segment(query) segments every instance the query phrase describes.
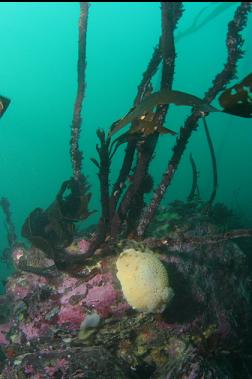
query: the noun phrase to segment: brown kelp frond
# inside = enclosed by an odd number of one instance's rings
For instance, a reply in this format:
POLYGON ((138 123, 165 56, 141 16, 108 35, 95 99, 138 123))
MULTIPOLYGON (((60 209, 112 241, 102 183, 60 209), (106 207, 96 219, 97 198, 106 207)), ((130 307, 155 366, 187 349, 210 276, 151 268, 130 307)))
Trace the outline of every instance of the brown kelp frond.
POLYGON ((132 135, 133 134, 139 134, 145 137, 152 134, 156 132, 160 134, 169 134, 176 135, 176 132, 173 131, 158 124, 156 126, 155 121, 155 114, 154 112, 150 112, 142 116, 133 123, 131 128, 129 129, 128 133, 132 135))
POLYGON ((158 124, 156 125, 155 120, 154 122, 155 113, 151 112, 143 116, 139 119, 132 123, 132 125, 129 130, 118 137, 112 142, 111 147, 111 159, 115 153, 120 145, 127 142, 133 140, 137 142, 144 142, 145 137, 149 136, 155 133, 161 134, 161 135, 165 134, 176 135, 177 133, 170 129, 158 124), (112 150, 113 146, 115 148, 112 150))
POLYGON ((91 197, 91 193, 89 192, 90 186, 87 181, 86 176, 85 178, 82 174, 78 181, 73 178, 64 182, 63 183, 60 190, 57 195, 57 200, 60 211, 64 220, 68 220, 72 222, 76 222, 88 218, 94 211, 89 212, 88 208, 91 197))
MULTIPOLYGON (((132 199, 136 196, 141 198, 141 185, 148 172, 149 165, 153 156, 158 139, 159 133, 155 132, 152 134, 145 137, 143 143, 138 148, 137 162, 129 185, 125 192, 120 204, 116 212, 113 204, 114 215, 111 224, 111 236, 117 236, 120 231, 123 220, 127 222, 127 211, 132 203, 132 199)), ((166 89, 171 90, 174 75, 175 61, 176 54, 175 53, 174 38, 173 34, 179 19, 182 13, 182 4, 177 2, 169 2, 171 3, 161 2, 161 9, 162 31, 161 44, 162 66, 161 89, 166 89)), ((166 115, 168 108, 168 104, 162 104, 157 106, 155 117, 155 121, 156 125, 164 125, 166 115)), ((115 194, 117 204, 118 198, 118 189, 119 188, 125 184, 119 182, 118 186, 113 194, 115 194)), ((148 101, 151 95, 145 97, 143 101, 148 101)), ((119 195, 121 194, 121 190, 119 189, 119 195)), ((149 110, 152 111, 153 107, 149 110)))
POLYGON ((125 133, 118 137, 111 143, 110 150, 109 155, 110 153, 110 156, 111 160, 120 146, 121 145, 125 143, 132 143, 133 141, 134 146, 138 141, 142 141, 141 136, 139 133, 130 133, 130 131, 125 132, 125 133))
MULTIPOLYGON (((238 61, 243 55, 242 46, 244 42, 241 33, 247 23, 248 14, 251 10, 251 3, 247 2, 242 2, 237 8, 232 21, 228 25, 228 30, 226 42, 227 50, 227 60, 222 71, 216 75, 212 85, 206 93, 203 100, 208 104, 212 102, 215 97, 219 94, 232 79, 234 79, 236 74, 238 61)), ((173 153, 171 158, 168 163, 162 179, 158 187, 155 191, 152 199, 146 210, 141 217, 137 230, 138 236, 140 237, 144 235, 146 229, 153 217, 167 189, 171 182, 193 131, 197 129, 198 120, 202 117, 202 112, 194 112, 186 119, 184 126, 180 129, 180 134, 173 149, 173 153)))
POLYGON ((240 82, 229 88, 224 91, 219 98, 220 105, 224 108, 223 112, 242 117, 248 118, 252 118, 252 73, 247 76, 240 82))
POLYGON ((224 109, 220 110, 212 106, 203 100, 191 94, 180 91, 172 91, 164 89, 145 97, 143 101, 137 106, 132 108, 122 119, 118 120, 112 124, 110 131, 111 136, 125 126, 133 121, 137 120, 132 129, 133 132, 137 132, 137 129, 141 130, 144 129, 144 123, 146 122, 146 128, 149 134, 153 133, 159 126, 154 123, 153 110, 157 105, 174 104, 178 106, 189 106, 193 107, 195 111, 199 111, 204 113, 215 112, 222 112, 248 118, 252 117, 252 74, 250 74, 239 83, 224 91, 219 98, 219 103, 224 109))
POLYGON ((53 203, 45 210, 37 208, 30 213, 23 224, 22 231, 22 236, 28 239, 33 245, 46 253, 48 257, 53 258, 56 264, 62 261, 62 255, 64 255, 64 248, 68 246, 72 243, 74 237, 75 227, 74 223, 87 218, 91 213, 88 209, 89 202, 91 198, 91 194, 89 192, 89 185, 85 177, 81 176, 78 181, 73 178, 62 183, 61 187, 53 203))
MULTIPOLYGON (((119 199, 121 195, 124 184, 132 167, 133 160, 136 152, 137 138, 133 137, 128 139, 122 166, 119 173, 117 180, 113 186, 112 193, 110 199, 110 218, 112 219, 119 199)), ((145 71, 143 74, 142 80, 138 86, 137 94, 134 101, 134 106, 137 106, 150 90, 152 77, 154 76, 158 68, 162 58, 161 49, 161 39, 156 47, 153 52, 151 58, 145 71)), ((113 149, 115 150, 110 152, 112 158, 120 144, 113 149)))
POLYGON ((0 95, 0 118, 1 118, 7 109, 11 101, 11 100, 5 97, 0 95))
MULTIPOLYGON (((215 112, 220 111, 194 95, 179 91, 172 91, 167 89, 163 89, 146 97, 139 105, 135 107, 131 110, 121 119, 115 122, 111 127, 110 131, 110 135, 112 135, 118 131, 131 122, 137 119, 140 121, 146 117, 157 105, 174 104, 179 106, 183 105, 192 107, 196 110, 206 113, 211 112, 215 112)), ((139 128, 141 128, 141 123, 139 123, 139 128)), ((158 126, 153 123, 153 127, 158 126)))
POLYGON ((82 120, 81 116, 82 106, 83 101, 85 92, 85 79, 86 57, 86 36, 87 32, 88 12, 89 4, 86 2, 80 2, 79 32, 78 51, 78 61, 77 72, 78 76, 77 83, 77 93, 75 102, 74 107, 73 118, 71 128, 70 151, 74 179, 77 180, 81 175, 82 162, 82 158, 83 154, 79 149, 79 140, 82 120))
POLYGON ((95 250, 103 243, 106 238, 107 233, 110 228, 110 208, 109 185, 109 177, 111 161, 111 156, 110 137, 106 137, 105 131, 98 129, 97 134, 100 144, 95 146, 99 156, 99 160, 92 158, 91 160, 97 167, 99 169, 98 174, 100 185, 101 206, 102 210, 100 219, 95 232, 92 237, 90 241, 90 245, 88 250, 85 254, 85 257, 92 256, 95 250))

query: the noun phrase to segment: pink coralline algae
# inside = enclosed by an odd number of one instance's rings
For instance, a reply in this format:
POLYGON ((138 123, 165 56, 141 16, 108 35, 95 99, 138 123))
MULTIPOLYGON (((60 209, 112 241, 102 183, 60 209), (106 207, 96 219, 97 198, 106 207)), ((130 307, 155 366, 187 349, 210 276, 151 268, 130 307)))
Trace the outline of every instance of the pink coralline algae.
POLYGON ((25 334, 26 338, 28 341, 34 339, 34 338, 38 338, 42 335, 48 332, 49 327, 50 326, 45 323, 41 322, 42 323, 36 323, 36 321, 32 321, 29 323, 21 323, 19 327, 21 331, 25 334))
POLYGON ((16 277, 14 275, 13 277, 9 279, 7 286, 7 295, 14 299, 15 300, 22 300, 33 293, 37 288, 41 288, 47 284, 47 279, 38 275, 31 273, 24 273, 16 277))
POLYGON ((117 301, 121 295, 121 291, 115 289, 114 282, 114 278, 112 273, 105 273, 103 274, 99 274, 95 275, 92 279, 87 282, 88 292, 85 301, 86 306, 95 310, 103 317, 107 317, 113 313, 113 306, 117 305, 117 301))
POLYGON ((62 273, 60 282, 57 287, 57 292, 60 294, 62 294, 66 292, 70 289, 74 288, 78 282, 78 279, 70 276, 66 274, 63 274, 62 273))
MULTIPOLYGON (((19 304, 17 308, 16 325, 11 330, 17 339, 23 338, 27 341, 33 341, 42 338, 51 338, 57 330, 63 328, 69 333, 79 330, 80 326, 87 314, 94 311, 98 313, 100 317, 105 318, 111 315, 118 317, 124 314, 128 310, 128 305, 124 300, 121 291, 117 288, 118 284, 115 277, 111 272, 105 271, 101 268, 98 272, 86 278, 76 277, 70 274, 64 273, 60 273, 56 279, 52 278, 46 278, 42 276, 30 273, 19 273, 10 278, 7 285, 7 294, 11 299, 19 304)), ((0 339, 7 345, 8 341, 5 336, 6 329, 2 327, 0 339)))
POLYGON ((20 258, 22 258, 24 254, 24 249, 20 247, 16 247, 13 251, 12 254, 12 258, 15 265, 18 265, 20 258))
POLYGON ((58 372, 63 373, 65 373, 68 368, 68 363, 66 359, 62 358, 63 359, 58 359, 53 362, 53 365, 45 367, 45 373, 50 377, 48 378, 53 378, 58 372))
POLYGON ((78 326, 78 328, 85 317, 86 310, 95 310, 103 317, 107 317, 114 312, 112 306, 114 305, 116 310, 116 301, 119 295, 119 291, 114 288, 113 277, 110 273, 96 274, 94 277, 85 283, 81 283, 80 281, 65 277, 65 280, 59 288, 59 292, 62 294, 60 300, 61 307, 59 312, 58 319, 59 324, 72 323, 74 327, 78 326))
POLYGON ((103 286, 98 286, 94 287, 89 290, 85 300, 86 305, 95 309, 100 315, 104 317, 108 317, 112 312, 111 306, 114 304, 118 297, 118 293, 115 289, 111 283, 108 283, 103 286))
POLYGON ((33 322, 29 323, 26 323, 28 324, 22 323, 20 325, 20 329, 25 335, 27 340, 31 340, 35 338, 38 338, 42 333, 42 329, 44 333, 45 332, 44 328, 41 327, 41 325, 36 327, 33 322))
POLYGON ((85 284, 81 284, 73 288, 68 289, 67 291, 64 291, 64 293, 60 300, 60 303, 63 304, 68 304, 70 300, 73 296, 77 297, 78 295, 80 298, 80 303, 85 296, 87 292, 87 288, 85 284))
POLYGON ((59 291, 62 295, 60 299, 60 303, 61 305, 58 317, 58 321, 60 325, 68 323, 72 324, 73 328, 77 327, 78 328, 83 320, 85 315, 85 310, 83 305, 87 291, 86 283, 76 284, 79 282, 76 280, 71 280, 75 278, 68 278, 65 283, 63 282, 59 289, 59 291), (65 288, 63 291, 63 286, 65 288))
POLYGON ((104 285, 104 283, 112 283, 113 281, 113 276, 111 272, 109 272, 102 274, 98 274, 93 277, 93 278, 88 281, 88 285, 89 287, 100 286, 104 285))
POLYGON ((34 367, 31 365, 27 365, 25 368, 25 374, 34 374, 35 372, 34 367))
POLYGON ((79 250, 82 254, 83 253, 87 252, 90 246, 90 241, 83 239, 82 239, 78 241, 78 244, 79 250))
POLYGON ((72 329, 73 328, 78 328, 83 320, 85 314, 84 309, 81 309, 79 305, 74 305, 68 304, 66 305, 61 307, 58 317, 58 322, 60 325, 67 324, 71 324, 72 329))

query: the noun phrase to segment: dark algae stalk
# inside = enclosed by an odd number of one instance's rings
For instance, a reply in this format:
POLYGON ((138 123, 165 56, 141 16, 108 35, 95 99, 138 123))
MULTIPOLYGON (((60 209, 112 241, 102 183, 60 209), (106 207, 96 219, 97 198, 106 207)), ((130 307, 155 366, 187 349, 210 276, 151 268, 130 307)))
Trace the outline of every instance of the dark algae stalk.
MULTIPOLYGON (((243 35, 252 6, 250 2, 233 3, 234 13, 227 26, 226 43, 226 59, 220 72, 213 71, 213 80, 202 97, 174 86, 177 60, 177 43, 180 38, 199 32, 232 6, 228 4, 209 5, 198 14, 189 28, 180 33, 180 24, 183 19, 184 5, 180 2, 160 2, 161 35, 139 82, 131 109, 106 129, 97 129, 96 157, 90 158, 97 173, 99 185, 98 199, 100 206, 97 211, 90 210, 91 196, 97 197, 88 181, 85 147, 80 138, 82 130, 86 133, 86 97, 88 44, 96 40, 88 37, 92 28, 89 24, 90 16, 96 21, 96 14, 89 3, 80 2, 78 29, 77 83, 70 134, 71 177, 63 181, 54 199, 46 208, 34 208, 22 223, 22 243, 15 228, 8 199, 2 196, 0 203, 5 218, 8 246, 1 258, 1 264, 11 263, 12 273, 5 282, 5 292, 0 298, 0 379, 24 378, 37 379, 47 378, 58 379, 239 379, 252 378, 251 343, 251 277, 248 266, 247 251, 251 247, 252 229, 242 223, 225 204, 216 202, 218 186, 222 178, 208 117, 214 112, 217 120, 224 112, 231 119, 252 119, 252 73, 248 72, 243 79, 237 77, 237 66, 244 54, 244 42, 243 35), (211 158, 212 191, 209 198, 205 200, 200 187, 201 182, 194 153, 190 154, 192 185, 188 184, 188 195, 186 200, 177 199, 167 204, 163 201, 193 134, 202 122, 211 158), (165 156, 165 169, 159 183, 155 182, 151 169, 164 134, 173 146, 170 157, 165 156), (177 133, 166 119, 171 111, 171 105, 176 108, 188 107, 190 113, 177 133), (86 221, 93 212, 98 213, 98 220, 94 226, 85 226, 86 221), (119 163, 118 173, 113 172, 115 162, 119 163)), ((8 107, 10 100, 0 96, 0 118, 8 107)))

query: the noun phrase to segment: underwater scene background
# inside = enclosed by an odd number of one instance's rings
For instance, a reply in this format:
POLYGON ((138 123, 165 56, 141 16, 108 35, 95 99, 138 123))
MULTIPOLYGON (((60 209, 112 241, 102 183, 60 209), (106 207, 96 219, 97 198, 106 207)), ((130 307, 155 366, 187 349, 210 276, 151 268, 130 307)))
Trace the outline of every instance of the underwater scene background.
MULTIPOLYGON (((12 100, 11 106, 1 120, 0 158, 1 162, 1 195, 8 197, 11 204, 14 222, 18 232, 28 213, 36 206, 44 207, 51 201, 63 180, 71 175, 71 163, 69 157, 70 128, 76 85, 76 69, 79 7, 77 3, 10 3, 2 2, 0 16, 2 34, 1 47, 2 52, 0 76, 1 82, 1 92, 12 100)), ((87 62, 86 79, 87 85, 80 145, 84 153, 84 169, 92 186, 92 195, 91 209, 99 209, 97 170, 89 158, 96 157, 95 146, 97 142, 96 131, 97 127, 108 129, 112 122, 123 116, 132 105, 138 83, 160 35, 160 3, 95 3, 91 3, 87 40, 87 62)), ((243 218, 248 226, 252 224, 252 203, 251 199, 252 185, 250 174, 252 167, 251 144, 252 131, 250 119, 235 118, 225 114, 211 114, 208 119, 217 159, 219 176, 219 184, 216 201, 223 201, 243 218)), ((173 88, 202 97, 214 77, 223 66, 226 55, 225 41, 227 24, 234 12, 236 3, 226 5, 227 9, 195 33, 184 34, 176 45, 177 54, 175 75, 173 88)), ((193 154, 200 175, 199 182, 201 196, 206 199, 212 184, 211 161, 202 122, 197 131, 193 134, 171 186, 167 192, 165 203, 174 199, 185 199, 189 192, 192 178, 189 155, 193 154)), ((160 138, 151 170, 155 180, 159 182, 176 138, 164 135, 160 138)), ((177 34, 189 28, 201 10, 206 7, 205 16, 212 11, 215 3, 184 3, 185 11, 179 23, 177 34)), ((252 47, 248 37, 252 30, 252 21, 250 13, 247 27, 244 32, 245 42, 245 56, 239 63, 238 77, 243 78, 251 69, 252 47)), ((186 107, 171 106, 165 125, 178 132, 185 116, 191 111, 186 107)), ((112 166, 111 175, 115 176, 119 169, 121 148, 112 166)), ((1 236, 1 249, 6 245, 4 229, 1 236)), ((93 223, 99 218, 96 214, 85 222, 93 223)), ((160 78, 160 70, 153 81, 158 85, 160 78)))
MULTIPOLYGON (((0 122, 0 167, 1 177, 0 196, 8 199, 18 241, 27 243, 21 232, 25 219, 37 207, 45 209, 54 201, 62 183, 73 175, 70 151, 71 126, 77 87, 78 25, 80 14, 79 3, 1 2, 0 9, 1 59, 0 64, 0 94, 12 100, 0 122)), ((88 19, 85 80, 86 84, 79 146, 83 154, 83 173, 87 178, 92 196, 88 208, 92 214, 77 225, 82 231, 89 227, 92 234, 101 214, 100 187, 97 168, 90 158, 98 159, 96 147, 98 140, 96 132, 98 128, 108 131, 112 124, 123 117, 132 107, 139 83, 162 33, 160 3, 120 2, 90 3, 88 19)), ((184 11, 175 31, 175 45, 176 49, 175 72, 172 89, 194 95, 202 99, 215 77, 223 68, 227 55, 226 38, 228 25, 240 3, 184 2, 184 11)), ((207 115, 208 126, 215 152, 218 176, 218 187, 214 203, 222 203, 237 216, 237 223, 233 228, 252 228, 252 148, 252 118, 236 117, 229 113, 214 112, 207 115)), ((192 185, 193 178, 190 155, 194 158, 198 175, 199 199, 206 202, 210 197, 213 186, 212 161, 202 118, 198 128, 193 132, 174 177, 161 203, 162 210, 175 201, 187 201, 192 185)), ((156 188, 159 183, 170 159, 177 136, 166 134, 160 136, 149 170, 156 188)), ((251 37, 252 25, 252 15, 250 11, 246 27, 242 30, 244 56, 238 61, 236 78, 227 84, 228 89, 251 74, 252 50, 251 37)), ((4 295, 7 278, 15 271, 14 266, 4 259, 4 252, 9 243, 5 216, 1 208, 0 225, 0 295, 4 295)), ((157 231, 160 224, 167 222, 166 215, 176 224, 176 217, 187 217, 193 225, 195 218, 201 225, 201 216, 189 208, 185 210, 179 202, 161 217, 153 224, 149 235, 160 237, 157 231)), ((192 112, 190 107, 170 104, 165 126, 178 134, 186 118, 192 112)), ((162 376, 159 371, 164 362, 159 356, 146 368, 137 368, 137 377, 132 373, 126 378, 153 378, 173 378, 181 376, 162 376)), ((124 158, 125 144, 118 147, 110 168, 110 191, 118 175, 124 158)), ((239 277, 239 268, 244 268, 239 249, 228 245, 222 258, 229 268, 233 265, 227 249, 237 258, 234 277, 239 277)), ((233 283, 228 271, 222 274, 216 268, 217 278, 213 287, 216 292, 221 274, 228 285, 233 288, 233 283)), ((161 66, 152 79, 153 92, 159 91, 162 72, 161 66)), ((206 231, 213 235, 230 230, 231 222, 206 231)), ((247 298, 247 276, 242 272, 241 277, 245 284, 239 286, 238 303, 240 294, 247 298)), ((193 288, 203 270, 200 264, 190 278, 193 288)), ((90 322, 100 326, 100 318, 111 316, 97 308, 98 314, 90 322)), ((63 266, 59 283, 53 284, 62 295, 65 275, 63 266)), ((180 265, 180 260, 164 257, 160 260, 166 264, 180 265)), ((251 264, 251 239, 247 239, 244 246, 251 264)), ((205 266, 211 267, 211 248, 206 250, 205 266)), ((214 334, 216 324, 209 324, 203 336, 214 334)), ((114 288, 114 281, 101 271, 106 277, 105 284, 114 288)), ((109 258, 108 266, 104 265, 113 271, 115 267, 115 259, 109 258)), ((154 192, 146 191, 144 200, 148 204, 154 192)), ((59 256, 55 261, 57 271, 65 257, 59 256)), ((125 249, 136 249, 140 246, 130 241, 125 249)), ((109 244, 110 253, 104 248, 105 256, 115 252, 115 246, 109 244)), ((187 275, 189 268, 182 264, 180 275, 187 275)), ((216 257, 221 261, 222 253, 221 248, 216 246, 216 257)), ((28 339, 28 330, 20 322, 20 328, 28 339)), ((88 296, 74 283, 79 296, 88 296)), ((210 104, 219 109, 218 97, 210 104)), ((131 238, 122 227, 122 238, 131 238)), ((99 345, 102 335, 97 334, 95 346, 99 345)), ((225 370, 212 378, 234 378, 221 375, 225 370)), ((174 294, 171 289, 166 299, 172 299, 174 294)), ((89 262, 91 272, 97 261, 89 262)), ((163 321, 168 323, 169 315, 168 311, 163 321)), ((216 348, 215 341, 210 348, 211 352, 216 348)), ((148 248, 152 248, 152 241, 147 241, 148 248)), ((157 265, 157 271, 162 270, 154 260, 153 266, 157 265)), ((145 319, 136 322, 136 329, 145 319)), ((160 319, 157 331, 162 330, 160 319)), ((152 321, 146 316, 146 325, 152 321)), ((114 379, 125 377, 115 374, 114 379)), ((125 329, 129 326, 125 317, 125 329)), ((199 256, 195 253, 197 266, 199 256)), ((202 217, 202 226, 207 221, 202 217)), ((92 290, 96 287, 88 282, 92 290)), ((172 310, 171 319, 176 317, 172 310)), ((27 377, 33 377, 32 370, 27 377)), ((89 306, 87 298, 84 306, 89 306)))

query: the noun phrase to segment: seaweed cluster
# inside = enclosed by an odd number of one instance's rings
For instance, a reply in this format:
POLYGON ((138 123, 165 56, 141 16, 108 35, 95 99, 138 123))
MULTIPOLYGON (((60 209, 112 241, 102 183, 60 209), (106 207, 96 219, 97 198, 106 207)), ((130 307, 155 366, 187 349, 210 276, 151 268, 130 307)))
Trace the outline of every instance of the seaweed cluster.
POLYGON ((173 88, 176 55, 174 34, 183 12, 183 4, 178 2, 161 2, 162 35, 139 84, 132 109, 121 119, 112 124, 108 132, 98 129, 97 157, 91 160, 97 168, 100 187, 101 214, 97 225, 91 234, 87 229, 80 233, 75 229, 78 222, 89 217, 90 188, 82 166, 82 153, 79 148, 82 108, 85 92, 86 42, 89 8, 89 3, 80 3, 78 55, 78 84, 70 140, 70 154, 73 171, 72 178, 64 182, 51 205, 46 209, 37 208, 27 216, 21 234, 32 243, 29 248, 17 243, 7 201, 2 199, 1 204, 6 214, 11 259, 16 269, 6 284, 6 295, 0 299, 0 311, 8 303, 8 308, 0 321, 1 365, 1 379, 17 378, 126 378, 130 379, 195 378, 249 378, 248 340, 251 306, 251 281, 247 269, 246 255, 231 239, 252 237, 252 229, 242 229, 233 215, 223 204, 213 204, 217 188, 217 164, 206 120, 210 111, 225 112, 237 117, 251 117, 251 101, 252 79, 251 74, 234 86, 226 88, 236 75, 237 64, 243 53, 243 39, 241 34, 246 25, 252 3, 244 2, 239 4, 228 26, 226 43, 227 59, 223 68, 215 77, 211 86, 202 99, 173 88), (213 161, 213 192, 208 202, 200 199, 197 181, 197 169, 192 157, 193 185, 186 202, 177 200, 163 209, 160 204, 172 180, 191 136, 202 117, 213 161), (156 190, 148 168, 154 156, 158 140, 163 133, 175 133, 164 126, 170 103, 190 106, 192 110, 177 136, 170 161, 156 190), (169 284, 174 292, 173 299, 167 292, 160 304, 146 308, 132 300, 132 292, 128 290, 127 276, 134 278, 135 290, 140 279, 144 282, 143 288, 155 288, 159 281, 166 291, 169 284), (110 188, 110 173, 112 161, 122 144, 126 144, 122 165, 115 183, 110 188), (152 77, 161 68, 160 90, 152 94, 152 77), (124 260, 126 253, 134 258, 135 277, 124 260), (219 102, 223 109, 214 108, 210 103, 220 94, 219 102), (130 129, 117 137, 116 133, 128 125, 130 129), (146 193, 152 193, 152 200, 146 204, 146 193), (144 257, 148 257, 148 263, 143 271, 144 257), (169 307, 165 306, 169 297, 169 307))
MULTIPOLYGON (((203 117, 204 124, 213 162, 214 186, 212 194, 208 202, 209 211, 213 203, 217 189, 217 165, 214 153, 214 149, 206 123, 206 116, 213 111, 221 111, 242 117, 251 117, 251 74, 231 88, 225 89, 229 82, 235 78, 237 64, 243 53, 242 49, 243 41, 241 33, 246 25, 247 17, 251 9, 251 3, 242 3, 237 6, 233 19, 228 26, 226 43, 227 49, 227 60, 222 71, 216 75, 212 85, 206 93, 202 100, 193 95, 172 89, 176 56, 174 36, 175 30, 183 12, 183 3, 172 2, 170 3, 161 3, 161 16, 162 34, 158 45, 155 49, 138 88, 137 94, 132 109, 121 119, 113 123, 107 135, 102 129, 97 131, 99 142, 96 148, 98 153, 98 159, 92 158, 93 163, 97 166, 100 185, 101 215, 95 232, 92 237, 86 257, 91 255, 108 240, 129 237, 137 239, 144 238, 147 228, 150 224, 172 180, 193 131, 197 129, 198 122, 203 117), (164 125, 170 103, 192 106, 192 114, 188 117, 177 138, 172 155, 158 187, 153 191, 153 182, 149 172, 150 163, 153 158, 159 137, 163 133, 174 133, 164 125), (121 144, 126 144, 124 159, 118 177, 110 189, 110 172, 112 160, 121 144), (152 93, 151 79, 161 65, 161 76, 160 91, 152 93), (218 110, 210 104, 218 94, 221 94, 219 101, 224 110, 218 110), (131 123, 129 130, 118 137, 114 138, 114 134, 126 126, 131 123), (153 192, 153 196, 149 204, 145 204, 145 193, 153 192), (232 95, 235 90, 237 95, 232 95)), ((87 3, 81 3, 81 9, 79 27, 78 83, 77 94, 71 131, 71 158, 73 169, 73 180, 80 189, 87 208, 90 197, 86 190, 86 177, 81 173, 82 167, 82 154, 79 150, 78 143, 80 131, 82 102, 84 98, 86 55, 86 39, 88 15, 88 7, 87 3)), ((75 218, 68 221, 64 230, 57 234, 58 239, 52 248, 65 247, 72 242, 74 228, 73 223, 81 219, 75 218), (67 239, 62 246, 62 237, 67 239)), ((22 233, 34 243, 36 233, 42 235, 46 243, 50 243, 43 230, 39 233, 30 229, 27 234, 27 220, 22 233)), ((48 228, 41 219, 35 227, 48 228)), ((56 224, 58 223, 57 216, 52 216, 56 224)), ((196 186, 189 197, 193 198, 196 186)), ((28 218, 30 227, 30 222, 33 212, 28 218)), ((65 260, 61 256, 59 261, 65 260)), ((41 247, 40 242, 37 247, 41 247)))

